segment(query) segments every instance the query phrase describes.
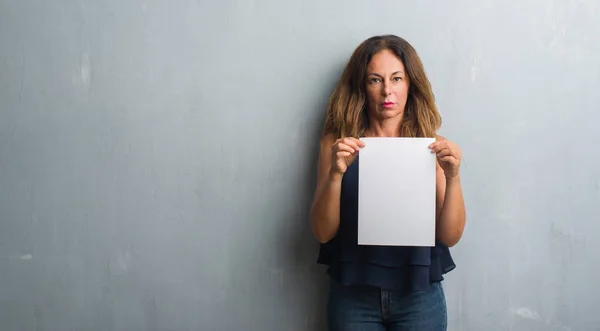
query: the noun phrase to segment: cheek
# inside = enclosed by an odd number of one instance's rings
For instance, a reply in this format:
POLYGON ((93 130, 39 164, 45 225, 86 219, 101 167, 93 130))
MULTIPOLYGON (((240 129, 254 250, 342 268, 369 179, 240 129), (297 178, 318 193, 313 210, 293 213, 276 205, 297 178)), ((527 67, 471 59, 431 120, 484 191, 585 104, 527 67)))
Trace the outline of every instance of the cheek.
POLYGON ((407 98, 408 92, 408 88, 406 85, 402 85, 397 88, 394 93, 399 100, 406 100, 407 98))
POLYGON ((368 101, 369 103, 374 104, 378 102, 379 94, 378 92, 374 91, 374 89, 370 89, 368 90, 367 91, 367 95, 368 101))

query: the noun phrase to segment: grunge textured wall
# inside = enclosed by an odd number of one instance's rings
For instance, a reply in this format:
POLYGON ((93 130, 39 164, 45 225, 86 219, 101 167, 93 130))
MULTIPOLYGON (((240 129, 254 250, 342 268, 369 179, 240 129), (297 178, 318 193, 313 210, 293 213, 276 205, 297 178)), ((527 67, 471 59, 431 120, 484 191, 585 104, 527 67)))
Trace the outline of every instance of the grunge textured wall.
POLYGON ((458 267, 444 282, 448 301, 450 330, 595 330, 600 323, 596 262, 600 261, 599 239, 600 161, 598 154, 600 111, 600 1, 374 1, 142 1, 4 0, 0 2, 0 323, 2 331, 125 330, 323 330, 327 279, 323 268, 315 264, 318 245, 308 229, 308 211, 316 174, 317 143, 327 99, 352 50, 364 39, 374 34, 393 33, 404 37, 416 47, 429 74, 444 122, 441 133, 463 147, 462 175, 469 218, 463 240, 452 250, 458 267))

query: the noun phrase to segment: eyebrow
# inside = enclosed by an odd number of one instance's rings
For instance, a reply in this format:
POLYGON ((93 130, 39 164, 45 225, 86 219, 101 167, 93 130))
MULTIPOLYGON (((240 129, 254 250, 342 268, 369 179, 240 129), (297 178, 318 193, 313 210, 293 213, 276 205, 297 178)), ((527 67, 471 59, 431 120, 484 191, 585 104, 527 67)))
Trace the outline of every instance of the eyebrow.
MULTIPOLYGON (((396 75, 397 74, 404 74, 403 71, 397 71, 393 73, 392 72, 392 76, 396 75)), ((374 75, 381 78, 383 77, 379 74, 375 73, 371 73, 368 75, 374 75)))

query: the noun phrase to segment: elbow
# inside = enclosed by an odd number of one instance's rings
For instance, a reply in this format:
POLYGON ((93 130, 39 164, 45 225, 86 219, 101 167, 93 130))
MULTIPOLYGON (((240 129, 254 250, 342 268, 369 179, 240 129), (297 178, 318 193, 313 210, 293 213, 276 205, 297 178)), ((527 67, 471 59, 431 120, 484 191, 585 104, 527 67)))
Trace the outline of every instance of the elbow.
POLYGON ((320 244, 325 244, 329 242, 333 237, 322 235, 322 234, 320 235, 316 233, 315 232, 315 237, 320 244))
POLYGON ((319 243, 324 244, 328 243, 333 238, 335 234, 332 234, 324 229, 318 226, 318 224, 315 219, 311 219, 312 229, 313 234, 319 243))
POLYGON ((449 218, 442 219, 441 225, 438 229, 437 235, 437 239, 449 248, 455 246, 462 238, 466 222, 466 216, 463 212, 458 218, 449 219, 449 218))
POLYGON ((443 244, 449 248, 450 248, 456 245, 461 240, 463 232, 463 228, 460 228, 440 234, 438 240, 443 243, 443 244))
POLYGON ((315 215, 313 215, 311 211, 310 224, 311 222, 311 229, 313 233, 313 235, 317 240, 320 244, 325 244, 331 240, 335 235, 335 233, 330 232, 332 231, 327 231, 327 229, 323 226, 322 225, 323 221, 322 223, 315 215))
POLYGON ((442 238, 438 239, 447 247, 450 248, 456 245, 460 240, 460 236, 458 236, 453 238, 453 237, 442 238))

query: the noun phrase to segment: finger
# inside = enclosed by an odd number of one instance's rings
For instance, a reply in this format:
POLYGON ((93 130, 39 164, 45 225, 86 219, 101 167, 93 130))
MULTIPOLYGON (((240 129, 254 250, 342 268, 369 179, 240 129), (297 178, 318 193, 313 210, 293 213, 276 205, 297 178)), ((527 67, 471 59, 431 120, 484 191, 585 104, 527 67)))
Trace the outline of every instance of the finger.
POLYGON ((352 155, 352 153, 344 151, 340 151, 342 152, 337 152, 336 155, 338 158, 341 157, 348 157, 352 155))
POLYGON ((458 165, 458 161, 454 156, 448 155, 450 156, 445 156, 440 158, 440 161, 447 162, 453 165, 454 166, 458 165))
POLYGON ((445 144, 438 144, 433 147, 431 151, 433 152, 431 153, 436 153, 436 154, 440 152, 445 149, 450 149, 450 147, 445 144))
POLYGON ((438 141, 434 141, 436 142, 431 143, 428 147, 431 149, 435 148, 438 144, 439 145, 440 142, 438 141))
POLYGON ((445 148, 443 149, 437 153, 437 155, 438 157, 442 157, 446 156, 453 155, 453 151, 449 148, 445 148))
POLYGON ((336 151, 343 151, 351 153, 355 153, 358 149, 359 148, 354 148, 346 144, 342 143, 341 143, 337 145, 336 151))
POLYGON ((439 140, 434 142, 429 145, 430 148, 438 148, 442 146, 444 146, 448 143, 444 140, 439 140))
POLYGON ((359 149, 359 146, 363 145, 364 147, 364 143, 361 141, 355 138, 347 137, 349 138, 343 138, 345 139, 341 142, 348 145, 357 150, 359 149))

